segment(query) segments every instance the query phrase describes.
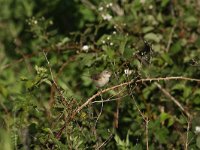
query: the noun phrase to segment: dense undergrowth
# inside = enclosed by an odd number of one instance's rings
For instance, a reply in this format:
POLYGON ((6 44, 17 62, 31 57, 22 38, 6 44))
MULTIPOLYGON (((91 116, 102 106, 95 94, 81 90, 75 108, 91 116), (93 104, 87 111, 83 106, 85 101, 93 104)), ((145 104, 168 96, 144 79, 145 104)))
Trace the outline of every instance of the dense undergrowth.
POLYGON ((0 142, 1 148, 6 150, 17 149, 120 149, 134 149, 138 150, 147 149, 155 150, 172 149, 200 149, 200 123, 199 119, 200 101, 200 36, 200 4, 198 0, 125 0, 119 1, 103 0, 99 1, 91 0, 56 0, 52 1, 42 0, 25 0, 21 1, 9 0, 0 0, 0 61, 0 142), (95 87, 90 76, 106 69, 112 71, 112 76, 109 83, 101 89, 95 87))

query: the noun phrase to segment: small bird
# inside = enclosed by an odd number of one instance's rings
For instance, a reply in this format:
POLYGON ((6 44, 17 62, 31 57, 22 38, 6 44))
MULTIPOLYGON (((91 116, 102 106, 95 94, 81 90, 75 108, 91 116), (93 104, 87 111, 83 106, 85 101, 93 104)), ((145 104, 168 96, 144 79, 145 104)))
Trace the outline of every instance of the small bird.
POLYGON ((101 87, 102 87, 108 83, 110 78, 112 74, 112 72, 107 70, 102 71, 101 73, 94 75, 91 77, 94 83, 98 88, 101 87))

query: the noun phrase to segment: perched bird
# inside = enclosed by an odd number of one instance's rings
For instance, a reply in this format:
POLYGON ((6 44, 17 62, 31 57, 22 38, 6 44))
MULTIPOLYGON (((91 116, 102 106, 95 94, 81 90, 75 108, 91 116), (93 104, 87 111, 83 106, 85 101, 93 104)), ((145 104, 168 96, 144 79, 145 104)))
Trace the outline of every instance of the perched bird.
POLYGON ((148 42, 144 40, 144 47, 136 54, 136 58, 144 65, 149 65, 151 62, 151 58, 153 51, 152 47, 151 46, 148 42))
POLYGON ((100 72, 102 73, 96 74, 91 77, 94 83, 98 88, 101 87, 102 87, 108 83, 110 78, 112 74, 112 72, 107 70, 103 70, 105 71, 100 72))

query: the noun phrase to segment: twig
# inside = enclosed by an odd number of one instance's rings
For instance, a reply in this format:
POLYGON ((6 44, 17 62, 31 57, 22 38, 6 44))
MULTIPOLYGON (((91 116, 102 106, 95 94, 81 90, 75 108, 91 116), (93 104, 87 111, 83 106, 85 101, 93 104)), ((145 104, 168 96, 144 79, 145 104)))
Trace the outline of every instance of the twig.
POLYGON ((164 80, 162 81, 171 80, 185 80, 189 81, 200 82, 200 79, 196 79, 185 77, 180 76, 176 77, 165 77, 151 78, 137 80, 136 83, 141 82, 151 81, 149 82, 153 81, 159 81, 164 80))
POLYGON ((149 150, 148 135, 148 125, 149 121, 148 116, 143 113, 142 112, 137 104, 137 103, 135 99, 135 98, 131 89, 131 85, 129 83, 129 86, 130 94, 133 100, 138 111, 142 117, 142 118, 145 122, 145 128, 146 142, 146 150, 149 150))
POLYGON ((101 94, 101 98, 102 104, 101 102, 101 107, 99 115, 98 115, 96 120, 95 123, 95 129, 97 125, 97 123, 102 113, 103 109, 103 105, 104 105, 102 96, 101 94))
POLYGON ((108 139, 103 142, 99 147, 95 148, 95 150, 98 150, 106 144, 108 143, 109 140, 110 142, 111 138, 112 140, 113 134, 111 134, 108 139))
POLYGON ((96 6, 93 4, 88 0, 82 0, 80 1, 91 9, 93 10, 97 10, 96 6))
POLYGON ((67 102, 66 98, 64 97, 57 84, 54 78, 50 64, 49 60, 48 59, 44 50, 43 49, 43 54, 47 62, 48 66, 51 76, 54 86, 55 84, 56 89, 61 97, 62 97, 62 101, 64 105, 66 101, 67 102))
POLYGON ((184 109, 184 107, 177 101, 179 100, 177 100, 166 90, 158 83, 156 81, 155 84, 163 93, 177 105, 181 110, 182 111, 190 118, 191 116, 188 111, 184 109))
POLYGON ((149 121, 148 117, 146 117, 145 122, 145 126, 146 140, 146 150, 149 150, 149 146, 148 137, 148 125, 149 121))
POLYGON ((188 125, 187 126, 187 131, 185 145, 185 150, 188 150, 188 146, 190 142, 188 141, 189 137, 189 132, 191 120, 190 116, 189 119, 187 121, 188 125))
POLYGON ((175 23, 171 30, 168 42, 166 50, 166 52, 168 52, 170 48, 172 41, 172 36, 174 31, 176 27, 176 23, 175 23))
POLYGON ((100 103, 104 102, 102 103, 109 102, 116 101, 128 96, 128 94, 125 95, 121 97, 110 99, 110 98, 106 100, 101 101, 103 100, 99 101, 93 101, 92 104, 95 103, 100 103))

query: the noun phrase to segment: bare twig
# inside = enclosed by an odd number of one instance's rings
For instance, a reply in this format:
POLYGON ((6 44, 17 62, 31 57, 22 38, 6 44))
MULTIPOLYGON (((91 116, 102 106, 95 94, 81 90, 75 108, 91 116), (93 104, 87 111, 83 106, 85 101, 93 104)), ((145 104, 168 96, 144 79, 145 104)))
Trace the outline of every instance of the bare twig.
POLYGON ((191 117, 190 113, 186 110, 184 108, 178 101, 179 100, 177 100, 166 90, 158 83, 156 81, 155 84, 163 93, 177 105, 181 110, 182 111, 189 117, 191 117))

